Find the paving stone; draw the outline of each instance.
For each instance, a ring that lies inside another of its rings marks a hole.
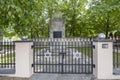
[[[15,69],[0,69],[0,74],[15,74]]]
[[[10,77],[6,77],[0,76],[0,80],[120,80],[120,79],[95,79],[95,77],[91,74],[43,74],[37,73],[39,74],[33,74],[31,78],[20,78]]]
[[[92,80],[93,76],[92,74],[34,74],[31,78],[31,80]]]

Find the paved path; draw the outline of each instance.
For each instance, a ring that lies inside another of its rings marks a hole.
[[[113,73],[116,75],[120,75],[120,66],[119,68],[115,68],[113,69]]]
[[[0,76],[0,80],[97,80],[99,79],[95,79],[93,75],[91,74],[48,74],[44,73],[46,74],[40,73],[36,73],[34,74],[33,74],[31,78],[27,79],[29,78],[17,78],[11,77],[7,77],[3,76],[5,77]],[[106,79],[109,80],[117,80],[115,79]],[[105,78],[104,80],[106,80]],[[118,80],[120,80],[119,78]],[[101,79],[100,78],[100,80],[101,80]]]
[[[31,80],[94,80],[93,77],[93,75],[91,74],[43,74],[37,73],[39,74],[34,74],[31,78]]]
[[[6,74],[4,75],[9,74],[15,74],[15,69],[6,69],[0,68],[0,74]]]

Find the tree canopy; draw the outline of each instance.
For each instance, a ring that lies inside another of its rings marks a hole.
[[[100,33],[105,33],[108,38],[109,32],[114,32],[119,29],[120,29],[120,5],[120,1],[118,0],[0,0],[0,31],[3,32],[4,36],[9,37],[15,36],[17,35],[19,37],[23,36],[27,36],[30,38],[34,38],[35,36],[42,37],[49,37],[50,20],[55,12],[60,12],[64,15],[62,16],[66,21],[66,36],[69,37],[89,36],[94,36]]]

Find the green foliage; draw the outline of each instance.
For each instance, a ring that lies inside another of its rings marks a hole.
[[[95,33],[101,33],[101,32],[106,34],[107,38],[108,37],[108,33],[118,29],[119,27],[120,29],[120,22],[119,17],[120,19],[120,13],[119,15],[120,11],[120,4],[119,0],[108,0],[110,1],[105,0],[101,0],[100,2],[97,1],[93,2],[93,3],[88,11],[89,15],[90,24],[93,26],[94,26]]]
[[[0,0],[0,31],[2,31],[6,37],[19,36],[19,37],[24,36],[28,36],[29,38],[38,37],[48,37],[49,35],[50,21],[52,18],[54,13],[57,12],[61,12],[63,13],[63,17],[66,21],[66,36],[69,37],[89,36],[94,36],[99,33],[105,33],[107,37],[108,35],[108,33],[120,28],[120,5],[120,1],[118,0],[99,0],[101,1],[95,0],[91,0],[93,1],[88,3],[88,0]],[[86,5],[88,5],[88,9],[86,9]]]
[[[120,31],[119,29],[116,33],[115,31],[115,36],[119,36],[120,38]]]

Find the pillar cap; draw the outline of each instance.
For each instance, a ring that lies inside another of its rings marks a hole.
[[[93,42],[115,42],[115,40],[105,39],[97,39],[93,40]]]
[[[100,33],[98,36],[99,39],[105,39],[105,37],[106,37],[104,33]]]
[[[20,43],[25,42],[33,42],[33,40],[17,40],[13,42],[17,43],[15,42],[22,42]]]

